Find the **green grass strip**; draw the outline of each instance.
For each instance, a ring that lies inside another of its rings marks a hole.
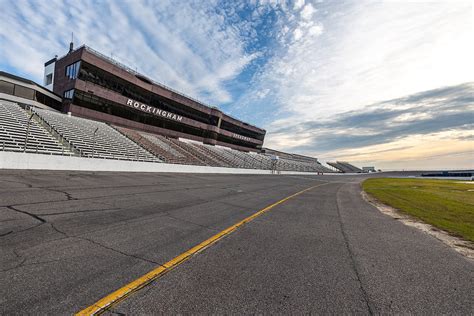
[[[404,178],[400,179],[396,178],[374,178],[365,180],[362,185],[364,190],[384,204],[394,207],[402,212],[413,216],[438,228],[465,239],[474,242],[474,183],[462,183],[462,181],[452,180],[437,180]]]

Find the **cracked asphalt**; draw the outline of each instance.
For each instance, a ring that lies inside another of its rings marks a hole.
[[[0,170],[0,314],[73,314],[231,225],[265,207],[296,192],[317,184],[325,184],[283,203],[234,232],[112,308],[108,314],[193,313],[315,313],[320,314],[341,313],[379,314],[384,313],[440,314],[474,314],[474,264],[436,239],[383,214],[363,200],[360,195],[360,182],[366,176],[275,176],[68,172]]]

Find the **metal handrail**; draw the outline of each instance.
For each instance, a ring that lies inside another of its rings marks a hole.
[[[69,156],[77,154],[79,154],[79,156],[82,156],[82,153],[80,149],[75,147],[72,142],[66,139],[58,130],[35,111],[34,107],[31,107],[29,105],[27,111],[31,112],[36,114],[36,118],[38,118],[45,129],[49,127],[49,133],[60,143],[63,148],[63,154],[64,152],[64,143],[68,144],[67,149],[71,152],[63,155]]]

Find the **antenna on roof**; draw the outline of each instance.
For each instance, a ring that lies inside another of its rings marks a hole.
[[[71,34],[71,41],[69,45],[69,52],[67,53],[71,53],[74,49],[73,46],[73,42],[74,38],[73,31]]]

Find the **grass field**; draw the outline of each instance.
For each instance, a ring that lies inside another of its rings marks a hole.
[[[366,192],[385,204],[393,207],[404,213],[411,215],[447,232],[465,239],[474,242],[474,183],[462,183],[456,180],[401,179],[387,178],[379,178],[377,179],[369,179],[363,182],[363,188]]]

